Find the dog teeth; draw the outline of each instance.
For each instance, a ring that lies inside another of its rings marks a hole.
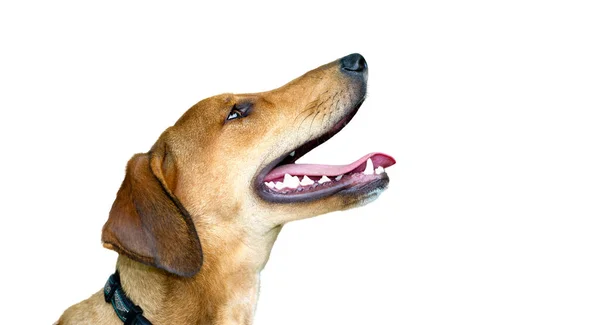
[[[317,182],[320,184],[323,184],[324,183],[332,181],[326,176],[324,174],[321,179]]]
[[[374,172],[372,159],[371,161],[370,157],[367,161],[365,171],[364,169],[363,174],[368,175],[372,175]]]
[[[328,176],[324,175],[316,182],[305,174],[301,181],[298,176],[293,176],[289,174],[285,174],[283,181],[274,182],[272,181],[263,183],[270,189],[284,190],[280,193],[286,194],[285,193],[285,189],[291,189],[302,190],[302,187],[306,187],[310,186],[314,188],[315,187],[332,181]],[[371,160],[369,159],[367,163],[367,168],[364,173],[369,175],[374,173]],[[379,166],[375,171],[379,174],[384,172],[383,167]],[[340,181],[344,175],[339,175],[335,177],[335,181]],[[367,173],[370,165],[371,173]],[[356,176],[356,174],[352,174],[352,176]]]
[[[375,173],[378,175],[384,173],[385,171],[385,169],[381,166],[380,166],[375,169]]]
[[[295,155],[295,151],[292,151],[289,155],[289,156],[294,157]]]
[[[314,184],[314,181],[305,175],[302,180],[301,179],[300,185],[305,186],[311,185]]]
[[[294,189],[298,187],[299,184],[300,186],[300,181],[297,176],[291,176],[290,174],[286,174],[285,173],[284,178],[283,186],[286,187]]]

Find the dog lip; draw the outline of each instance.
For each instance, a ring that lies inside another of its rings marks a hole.
[[[341,166],[315,165],[311,166],[290,164],[278,167],[265,176],[263,184],[259,185],[259,195],[266,200],[279,203],[302,202],[312,201],[330,196],[335,194],[361,197],[373,191],[385,188],[389,182],[389,178],[383,169],[395,165],[395,160],[389,155],[378,153],[371,153],[350,164]],[[275,183],[281,185],[283,180],[283,187],[275,187]],[[378,166],[377,172],[373,171],[373,166]],[[366,167],[370,161],[370,169]],[[298,184],[300,177],[303,181]],[[305,183],[305,179],[311,179]]]
[[[329,197],[335,194],[352,196],[357,197],[367,195],[372,192],[386,188],[389,182],[388,174],[384,173],[379,175],[369,175],[355,174],[339,182],[329,182],[318,185],[312,190],[301,192],[296,192],[290,189],[290,193],[283,193],[272,191],[265,187],[259,190],[259,194],[263,199],[277,203],[284,203],[307,202]]]

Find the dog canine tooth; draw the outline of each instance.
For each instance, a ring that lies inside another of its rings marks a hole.
[[[338,181],[342,179],[343,175],[340,175],[336,177],[335,180]]]
[[[365,169],[363,172],[363,174],[368,175],[372,175],[374,172],[372,159],[371,161],[370,157],[367,161]]]
[[[300,182],[297,176],[292,176],[289,174],[285,174],[284,177],[283,186],[286,187],[294,189],[298,187],[299,184],[300,186]]]
[[[317,182],[320,184],[323,184],[324,183],[332,181],[326,176],[324,174],[321,179]]]
[[[375,169],[375,173],[378,174],[378,175],[383,173],[384,171],[385,173],[385,169],[381,166],[380,166]]]
[[[306,186],[314,184],[314,181],[305,175],[304,176],[301,182],[300,181],[300,185],[305,186]]]
[[[290,154],[291,157],[294,157],[295,155],[295,151],[292,151]]]

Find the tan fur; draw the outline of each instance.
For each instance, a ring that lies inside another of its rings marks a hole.
[[[225,94],[202,100],[187,111],[176,123],[162,134],[149,153],[136,155],[128,165],[127,175],[103,232],[105,246],[120,253],[117,263],[124,289],[132,300],[143,308],[145,316],[155,324],[251,324],[258,296],[259,273],[267,262],[272,247],[283,225],[288,222],[366,203],[378,193],[359,195],[335,195],[311,202],[287,204],[270,203],[260,198],[252,187],[255,176],[265,165],[309,140],[325,133],[363,99],[365,85],[346,75],[339,68],[338,60],[310,72],[280,88],[267,92],[252,94]],[[86,300],[67,309],[59,320],[58,324],[122,324],[100,291]],[[193,257],[183,258],[167,248],[155,250],[147,248],[157,244],[144,237],[126,238],[126,234],[137,231],[141,223],[155,227],[156,218],[171,218],[160,229],[173,229],[172,233],[157,230],[151,239],[160,241],[177,236],[191,236],[185,224],[186,211],[201,243],[201,261],[196,260],[193,238],[181,240],[176,244]],[[247,118],[224,122],[233,104],[251,100],[255,105]],[[150,194],[161,203],[165,212],[156,217],[150,208],[139,208],[140,202],[136,196],[147,198]],[[192,276],[177,276],[164,269],[191,271]],[[199,262],[202,266],[198,273],[192,271]]]

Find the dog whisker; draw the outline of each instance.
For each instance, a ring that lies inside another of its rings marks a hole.
[[[314,116],[311,122],[309,129],[309,134],[312,130],[312,127],[315,119],[319,114],[321,111],[319,110]]]
[[[307,108],[298,114],[292,123],[295,123],[299,117],[300,117],[306,112],[312,110],[316,107],[316,100],[309,103],[308,108]],[[307,115],[310,116],[311,114]]]
[[[305,121],[314,114],[315,114],[315,111],[312,112],[305,117],[299,125],[298,128],[298,130],[300,130]],[[300,133],[298,131],[297,136],[298,137]]]

